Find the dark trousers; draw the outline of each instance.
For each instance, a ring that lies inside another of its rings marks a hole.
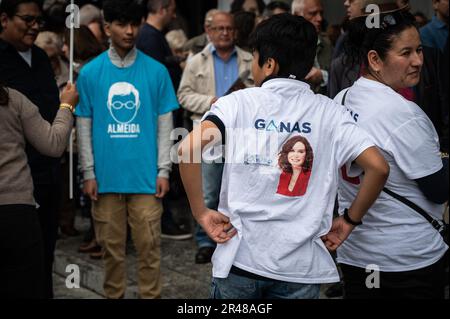
[[[369,289],[366,285],[366,280],[372,272],[367,273],[365,269],[343,264],[340,265],[343,274],[344,288],[344,299],[444,299],[445,295],[445,255],[442,259],[430,266],[417,270],[401,272],[380,272],[380,287]]]
[[[42,236],[37,213],[35,207],[27,205],[4,205],[0,207],[0,249],[1,253],[0,272],[0,299],[37,299],[44,298],[44,287],[43,289],[44,278]]]
[[[44,283],[45,287],[44,297],[48,299],[53,297],[53,283],[52,279],[54,256],[58,230],[58,212],[61,202],[61,184],[51,184],[49,185],[35,185],[34,196],[36,201],[39,205],[38,212],[39,220],[43,237],[44,257],[44,267],[45,279]]]

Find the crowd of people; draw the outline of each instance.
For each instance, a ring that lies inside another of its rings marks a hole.
[[[7,281],[0,286],[0,296],[10,298],[53,298],[52,270],[57,237],[81,235],[75,226],[75,213],[80,210],[92,225],[80,243],[79,252],[104,260],[104,296],[113,299],[124,298],[126,287],[126,242],[132,239],[137,253],[138,282],[140,298],[161,298],[160,239],[186,240],[194,236],[198,249],[194,259],[197,264],[213,262],[212,298],[318,298],[321,284],[343,282],[344,298],[444,298],[448,247],[440,233],[445,228],[444,215],[448,195],[448,0],[430,0],[436,13],[430,21],[421,12],[412,12],[407,0],[344,0],[347,16],[342,25],[327,25],[321,0],[272,1],[234,0],[230,12],[213,9],[205,14],[204,33],[189,40],[174,0],[106,0],[83,5],[80,10],[80,27],[74,30],[74,84],[69,82],[69,32],[66,27],[66,0],[0,0],[0,183],[0,241],[6,255],[0,269]],[[174,219],[171,200],[187,196],[196,224],[195,231]],[[180,165],[173,163],[171,134],[177,126],[192,131],[179,146]],[[75,199],[69,199],[69,136],[72,131],[76,151],[74,155]],[[223,144],[226,153],[196,162],[185,160]],[[367,267],[374,264],[380,276],[380,287],[373,289],[367,285]],[[377,4],[378,14],[367,9]]]

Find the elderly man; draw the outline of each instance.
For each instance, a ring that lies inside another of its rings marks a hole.
[[[233,18],[229,13],[219,11],[212,16],[211,26],[206,30],[211,43],[204,50],[190,59],[187,64],[183,75],[178,93],[179,100],[182,106],[193,113],[192,117],[193,121],[200,120],[203,114],[207,112],[217,99],[226,94],[238,78],[250,73],[252,61],[252,56],[235,46],[235,28]],[[212,163],[203,165],[203,183],[206,206],[212,209],[217,209],[219,198],[223,164]],[[215,244],[199,226],[196,233],[196,239],[199,249],[195,258],[195,263],[209,263],[214,250]],[[248,86],[253,84],[252,80],[244,78],[244,82]]]
[[[309,82],[316,93],[321,93],[325,94],[329,76],[328,72],[330,67],[333,50],[331,43],[325,34],[321,33],[323,18],[323,8],[321,0],[294,0],[292,4],[292,14],[299,16],[302,16],[307,20],[313,24],[319,36],[316,59],[314,66],[311,71],[306,77],[305,80]]]

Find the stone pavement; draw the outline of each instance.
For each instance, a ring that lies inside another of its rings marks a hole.
[[[198,265],[193,262],[196,251],[196,245],[194,239],[178,241],[162,239],[161,244],[162,259],[161,263],[162,277],[162,299],[204,299],[209,297],[209,291],[211,276],[211,264]],[[82,236],[64,239],[60,239],[57,244],[54,269],[54,283],[55,299],[100,299],[104,298],[102,285],[103,281],[103,268],[101,260],[91,260],[87,254],[82,254],[77,252],[78,247],[82,240]],[[138,298],[136,266],[136,255],[133,245],[129,242],[127,250],[128,288],[125,297],[131,299]],[[66,270],[67,265],[77,265],[80,270],[80,288],[67,289],[65,281],[69,274]],[[76,227],[82,231],[87,231],[89,219],[77,218]],[[321,292],[321,299],[326,299],[324,292],[330,285],[323,285]],[[449,299],[449,288],[447,285],[446,294],[446,299]]]
[[[211,264],[201,265],[195,265],[194,260],[196,249],[195,243],[193,239],[182,241],[178,241],[162,239],[161,251],[162,255],[161,265],[162,273],[162,298],[175,299],[197,299],[207,298],[209,294],[209,287],[211,275]],[[80,272],[80,286],[87,289],[94,294],[86,293],[86,298],[94,297],[101,297],[103,294],[103,268],[101,260],[91,260],[88,255],[77,252],[78,247],[82,240],[82,236],[58,240],[55,256],[54,272],[58,283],[55,294],[57,298],[78,298],[79,293],[78,289],[67,289],[65,286],[65,279],[69,274],[66,270],[67,265],[78,265]],[[125,297],[133,299],[138,297],[136,267],[136,253],[132,244],[130,242],[127,246],[127,258],[128,288]],[[77,228],[82,230],[86,229],[88,220],[77,219]],[[70,294],[73,290],[73,296]]]
[[[211,264],[198,265],[193,262],[196,251],[196,245],[194,239],[178,241],[162,239],[161,251],[162,255],[161,267],[162,271],[162,299],[204,299],[209,297],[209,291],[211,275]],[[91,260],[88,255],[76,252],[82,240],[82,236],[58,240],[55,256],[54,275],[55,298],[62,299],[99,299],[104,298],[102,285],[103,281],[103,268],[101,260]],[[130,242],[127,246],[128,289],[125,297],[131,299],[138,298],[136,263],[136,254],[133,246]],[[67,289],[65,281],[70,272],[65,272],[68,265],[78,265],[80,272],[80,288]],[[82,231],[86,231],[88,227],[88,219],[77,218],[76,227]]]

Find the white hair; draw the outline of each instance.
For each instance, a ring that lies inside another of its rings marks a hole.
[[[178,29],[168,32],[165,37],[171,49],[178,50],[183,48],[187,41],[187,38],[183,30],[179,29]]]
[[[204,25],[205,27],[209,27],[211,25],[213,18],[214,15],[220,11],[221,10],[216,9],[212,9],[208,11],[205,16]]]
[[[305,0],[293,0],[291,7],[291,13],[294,15],[298,15],[303,16],[303,12],[304,8]]]

